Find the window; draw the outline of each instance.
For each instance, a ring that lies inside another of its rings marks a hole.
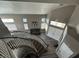
[[[47,31],[48,26],[48,22],[46,18],[42,18],[41,21],[42,21],[41,25],[41,29],[45,29]]]
[[[28,28],[28,24],[24,24],[25,29],[27,30]]]
[[[41,23],[41,29],[45,29],[46,25],[46,23]]]
[[[15,24],[13,23],[14,24],[9,23],[11,24],[5,24],[5,25],[9,30],[10,31],[16,31],[17,29]]]
[[[9,31],[13,31],[17,30],[17,28],[14,22],[14,19],[10,18],[12,19],[8,19],[4,18],[6,19],[1,19],[2,21],[8,29]]]
[[[49,19],[46,19],[46,23],[49,24]]]
[[[42,23],[41,25],[41,29],[45,29],[47,32],[48,26],[46,23]]]
[[[66,27],[65,26],[65,24],[63,23],[58,22],[54,21],[52,21],[51,20],[50,25],[56,26],[62,28]]]
[[[42,22],[46,22],[46,18],[42,18]]]
[[[23,22],[27,22],[27,19],[25,18],[23,18]]]
[[[48,24],[45,25],[45,29],[47,32],[48,28]]]
[[[5,23],[13,23],[15,21],[12,19],[2,19],[2,22]]]
[[[24,26],[25,30],[28,30],[28,25],[27,18],[23,18]]]

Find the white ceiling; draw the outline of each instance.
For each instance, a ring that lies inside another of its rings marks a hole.
[[[48,3],[55,3],[68,4],[79,4],[79,0],[0,0],[1,1],[20,1],[24,2],[22,1],[29,2],[35,2]]]
[[[47,12],[49,12],[51,10],[56,8],[60,6],[60,4],[46,3],[42,3],[28,2],[22,2],[8,1],[0,1],[0,14],[47,14]]]

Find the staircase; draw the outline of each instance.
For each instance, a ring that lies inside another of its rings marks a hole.
[[[34,52],[30,54],[34,55],[33,54],[39,57],[39,56],[47,51],[47,50],[41,43],[36,40],[28,38],[15,37],[5,37],[1,39],[3,40],[7,43],[10,48],[10,49],[14,50],[20,48],[26,47],[30,47],[32,52]],[[22,51],[23,51],[23,50],[22,49]],[[21,53],[20,52],[20,54],[21,54]],[[34,57],[34,56],[33,55],[33,57]]]
[[[42,44],[37,41],[33,40],[33,44],[37,50],[37,52],[38,56],[39,56],[44,53],[47,52],[47,49],[42,46],[44,45],[40,45]]]
[[[4,40],[0,40],[0,58],[14,58],[15,56],[14,57],[13,53],[10,48],[7,44],[8,43],[4,42]]]

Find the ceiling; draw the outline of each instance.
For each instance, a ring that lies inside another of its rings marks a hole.
[[[48,3],[61,3],[64,4],[62,3],[66,4],[64,3],[69,4],[79,4],[79,0],[0,0],[1,1],[20,1],[31,2],[35,2]]]
[[[60,5],[61,4],[53,3],[43,3],[29,2],[21,2],[17,1],[19,2],[13,1],[0,1],[0,14],[46,14],[51,10],[59,7]]]

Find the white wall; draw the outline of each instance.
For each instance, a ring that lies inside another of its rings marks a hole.
[[[42,16],[43,17],[45,17],[45,15],[32,15],[22,14],[18,15],[20,14],[2,14],[1,16],[0,14],[0,18],[13,18],[15,22],[16,26],[19,31],[25,31],[24,25],[23,22],[23,18],[27,18],[27,19],[29,26],[27,27],[32,28],[34,26],[31,26],[31,21],[38,21],[39,23],[37,27],[41,28],[41,24],[40,24]]]
[[[75,5],[66,5],[68,6],[61,7],[51,11],[48,13],[48,18],[51,20],[55,20],[61,22],[65,22],[65,23],[69,21],[69,19],[73,12],[75,8]],[[56,20],[57,19],[59,20]]]
[[[75,27],[76,28],[78,33],[79,33],[79,6],[78,4],[74,12],[71,17],[69,22],[69,26]]]

